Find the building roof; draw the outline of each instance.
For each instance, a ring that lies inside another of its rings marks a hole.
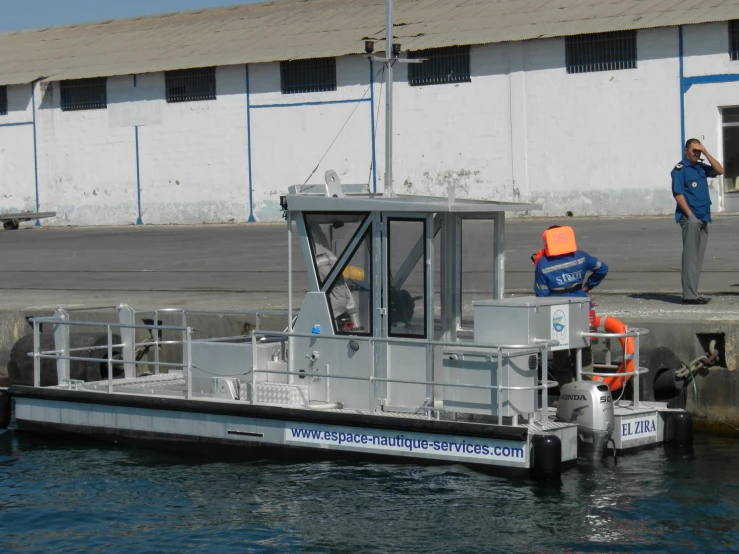
[[[0,85],[27,83],[40,78],[55,80],[146,73],[167,70],[346,55],[363,53],[365,37],[377,39],[376,50],[384,50],[385,0],[274,0],[267,2],[72,25],[0,34]],[[611,31],[703,23],[739,19],[739,3],[734,0],[525,0],[394,0],[394,33],[405,51],[456,45],[471,45]]]

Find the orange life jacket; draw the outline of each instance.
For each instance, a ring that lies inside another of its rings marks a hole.
[[[568,226],[562,226],[545,230],[542,236],[545,244],[545,251],[547,256],[556,256],[576,252],[577,248],[574,230]]]

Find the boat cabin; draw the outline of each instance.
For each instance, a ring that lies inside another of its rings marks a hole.
[[[538,391],[547,387],[539,381],[540,354],[558,344],[549,331],[549,320],[534,338],[524,320],[518,332],[504,332],[514,312],[537,310],[549,319],[551,310],[546,305],[568,306],[583,331],[588,331],[588,305],[580,299],[547,299],[503,300],[505,267],[505,212],[540,210],[540,205],[437,197],[399,196],[387,197],[359,192],[330,182],[326,185],[294,186],[282,200],[288,224],[288,245],[292,245],[291,234],[297,231],[307,271],[309,291],[295,320],[289,305],[289,342],[284,375],[262,374],[255,383],[257,398],[274,397],[273,384],[300,387],[301,395],[318,405],[337,405],[356,410],[421,413],[456,418],[458,413],[500,416],[501,421],[531,420],[538,407]],[[474,318],[464,317],[462,235],[468,223],[488,221],[486,247],[473,256],[490,264],[489,297],[474,301]],[[288,297],[292,298],[293,272],[290,266]]]

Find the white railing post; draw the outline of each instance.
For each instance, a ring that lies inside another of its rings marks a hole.
[[[543,349],[540,353],[542,362],[541,398],[540,419],[542,423],[548,421],[548,352],[549,350],[548,345],[544,345]]]
[[[135,348],[135,328],[125,327],[125,325],[133,325],[135,322],[135,313],[132,307],[125,304],[117,306],[119,323],[123,325],[120,329],[120,334],[122,346],[122,356],[124,364],[124,370],[125,378],[136,378]]]
[[[293,348],[295,342],[293,337],[288,337],[286,345],[286,353],[287,371],[289,372],[288,379],[288,383],[292,385],[295,381],[295,376],[293,373],[294,369]],[[289,332],[292,333],[292,330]]]
[[[159,348],[159,335],[160,329],[154,329],[155,345],[154,359],[155,363],[154,372],[155,376],[160,374],[159,361],[160,363]],[[155,310],[154,315],[154,323],[157,327],[159,326],[158,311],[159,310]]]
[[[69,315],[63,308],[57,307],[54,311],[54,317],[64,323],[55,323],[53,327],[54,331],[54,349],[57,353],[57,356],[68,357],[70,353],[69,336],[69,326],[67,323],[69,320]],[[70,361],[67,359],[61,359],[57,358],[56,362],[57,368],[57,380],[58,384],[70,379]]]
[[[426,381],[433,381],[434,372],[433,361],[433,357],[432,353],[433,351],[430,339],[426,339]],[[427,397],[433,404],[434,400],[434,385],[427,385],[426,388]],[[426,412],[429,414],[431,412]]]
[[[182,328],[187,328],[187,315],[185,309],[182,309],[181,314],[181,320],[180,324]],[[187,356],[187,341],[182,344],[182,355],[183,363]],[[183,331],[183,333],[187,333]]]
[[[634,350],[633,354],[634,358],[633,369],[636,373],[633,375],[634,383],[633,381],[634,408],[641,408],[640,395],[640,356],[639,352],[640,344],[640,334],[637,332],[634,338]],[[624,351],[625,362],[627,362],[626,358],[627,356],[626,352]],[[628,367],[628,363],[625,363],[625,367]]]
[[[256,381],[257,361],[258,359],[257,354],[257,350],[256,331],[252,331],[252,361],[251,382],[252,380],[251,392],[252,404],[255,404],[256,392]]]
[[[108,370],[108,393],[113,393],[113,342],[112,329],[109,324],[107,327],[108,353],[108,358],[107,362]]]
[[[497,365],[498,363],[497,372],[497,415],[498,425],[502,424],[502,359],[503,359],[502,352],[502,347],[498,346],[497,349]]]
[[[40,387],[41,360],[40,355],[40,332],[39,323],[34,321],[33,331],[34,337],[34,377],[33,381],[34,383],[34,387]]]
[[[192,332],[192,328],[188,327],[186,329],[186,343],[185,347],[186,359],[186,369],[187,373],[186,384],[187,389],[186,392],[186,397],[188,400],[193,398],[192,381],[192,348],[191,344]]]
[[[575,363],[576,371],[576,381],[582,381],[582,349],[577,347],[576,352],[576,365]]]
[[[374,342],[371,338],[368,342],[369,354],[368,358],[369,372],[369,384],[368,388],[369,394],[369,400],[368,407],[371,413],[375,413],[376,408],[375,373],[375,358],[374,353],[375,347]]]

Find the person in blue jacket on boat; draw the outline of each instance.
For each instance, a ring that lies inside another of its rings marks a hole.
[[[535,296],[571,296],[586,297],[589,290],[600,284],[608,272],[608,266],[603,262],[583,251],[577,249],[574,232],[571,227],[553,226],[548,228],[543,235],[545,247],[536,254],[535,265]]]
[[[561,226],[551,226],[543,234],[545,247],[532,257],[535,264],[535,277],[534,288],[536,296],[542,297],[561,296],[587,297],[590,290],[599,285],[607,275],[608,267],[605,263],[577,248],[574,231],[571,227]],[[560,386],[572,381],[575,375],[575,349],[553,351],[552,372]],[[582,367],[584,371],[593,371],[592,352],[590,348],[584,348],[582,354]]]

